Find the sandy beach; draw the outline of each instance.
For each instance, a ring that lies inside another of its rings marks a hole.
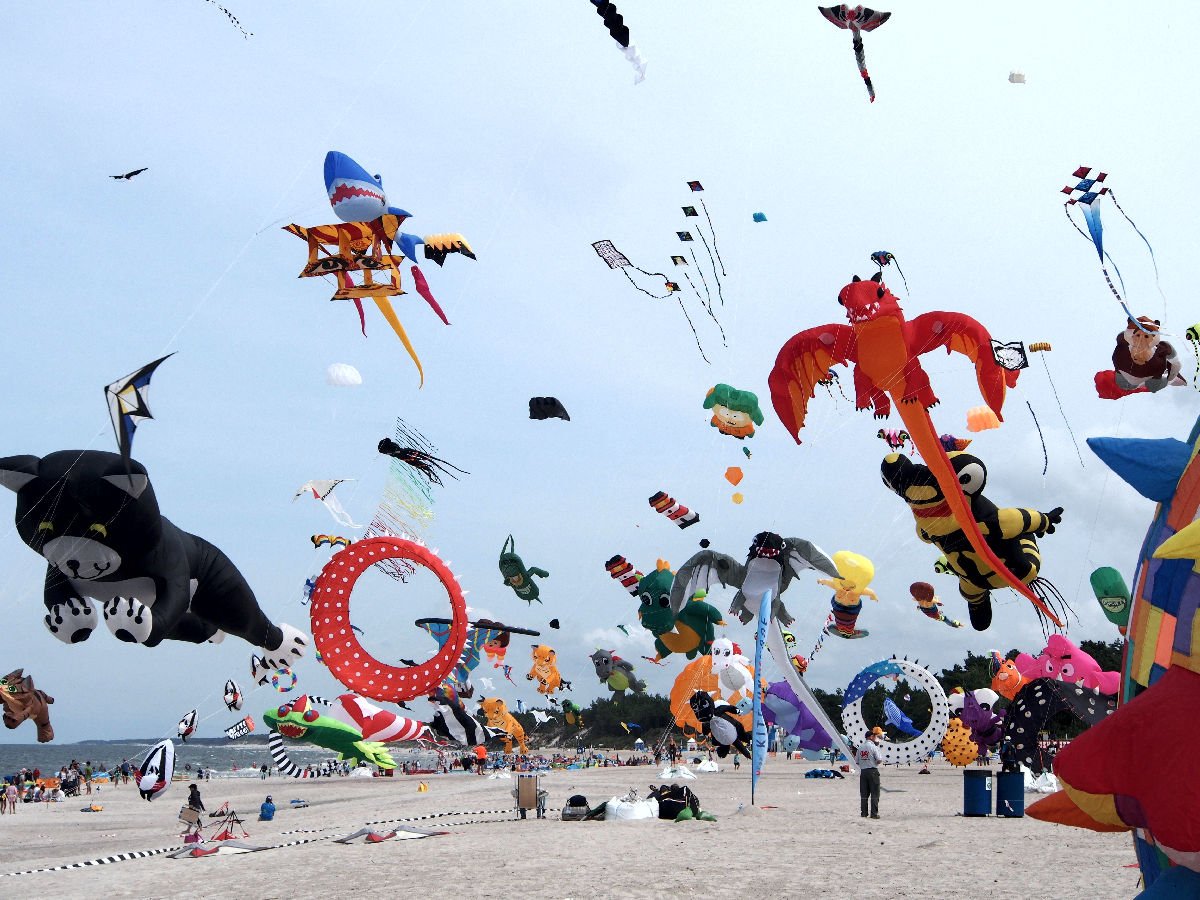
[[[165,854],[93,867],[15,875],[9,873],[80,863],[122,853],[182,846],[177,814],[188,793],[180,782],[151,804],[140,799],[132,786],[101,791],[102,813],[81,813],[85,797],[0,817],[0,896],[152,898],[182,896],[284,898],[338,895],[387,898],[407,891],[423,897],[656,897],[690,891],[712,896],[903,898],[956,898],[973,893],[995,898],[1025,898],[1047,892],[1069,897],[1126,898],[1137,892],[1132,843],[1126,835],[1104,835],[1021,819],[963,818],[962,773],[939,761],[927,777],[910,768],[884,770],[880,821],[858,817],[857,776],[828,780],[802,777],[815,763],[769,759],[751,808],[747,767],[736,773],[726,764],[687,783],[718,822],[561,822],[558,814],[569,795],[582,794],[593,804],[660,781],[660,769],[649,766],[550,772],[541,782],[550,791],[548,820],[516,820],[510,793],[516,780],[462,774],[365,779],[218,779],[201,784],[204,802],[210,812],[226,801],[244,813],[247,843],[276,849],[196,859],[171,859]],[[442,837],[344,845],[332,841],[374,822],[435,815],[412,825],[451,832]],[[256,822],[257,808],[268,792],[280,808],[273,823]],[[293,797],[310,801],[304,810],[289,807]]]

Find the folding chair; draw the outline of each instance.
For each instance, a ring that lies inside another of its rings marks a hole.
[[[517,802],[517,810],[521,819],[525,819],[527,811],[531,809],[536,810],[538,818],[543,818],[545,814],[545,808],[548,792],[540,789],[540,777],[535,774],[518,774],[517,779],[517,786],[514,792]]]

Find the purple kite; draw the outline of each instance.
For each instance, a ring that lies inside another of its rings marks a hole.
[[[784,729],[788,736],[785,745],[788,749],[799,749],[820,750],[833,745],[829,735],[785,680],[769,684],[763,703],[763,714],[767,723]]]

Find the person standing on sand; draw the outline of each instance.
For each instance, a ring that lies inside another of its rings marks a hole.
[[[877,744],[883,733],[883,728],[876,726],[871,729],[866,741],[855,750],[855,762],[860,770],[860,787],[861,817],[868,817],[868,799],[870,802],[870,818],[879,819],[880,776],[878,767],[883,758]]]

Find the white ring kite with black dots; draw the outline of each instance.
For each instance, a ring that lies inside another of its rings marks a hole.
[[[910,661],[893,658],[872,664],[860,672],[847,687],[842,714],[842,723],[852,745],[858,747],[866,741],[868,728],[862,716],[861,705],[866,691],[880,678],[903,675],[925,690],[931,701],[932,711],[930,724],[920,735],[912,740],[898,743],[882,738],[878,743],[883,762],[890,764],[921,762],[939,747],[948,727],[950,710],[948,698],[940,684],[929,671]]]

